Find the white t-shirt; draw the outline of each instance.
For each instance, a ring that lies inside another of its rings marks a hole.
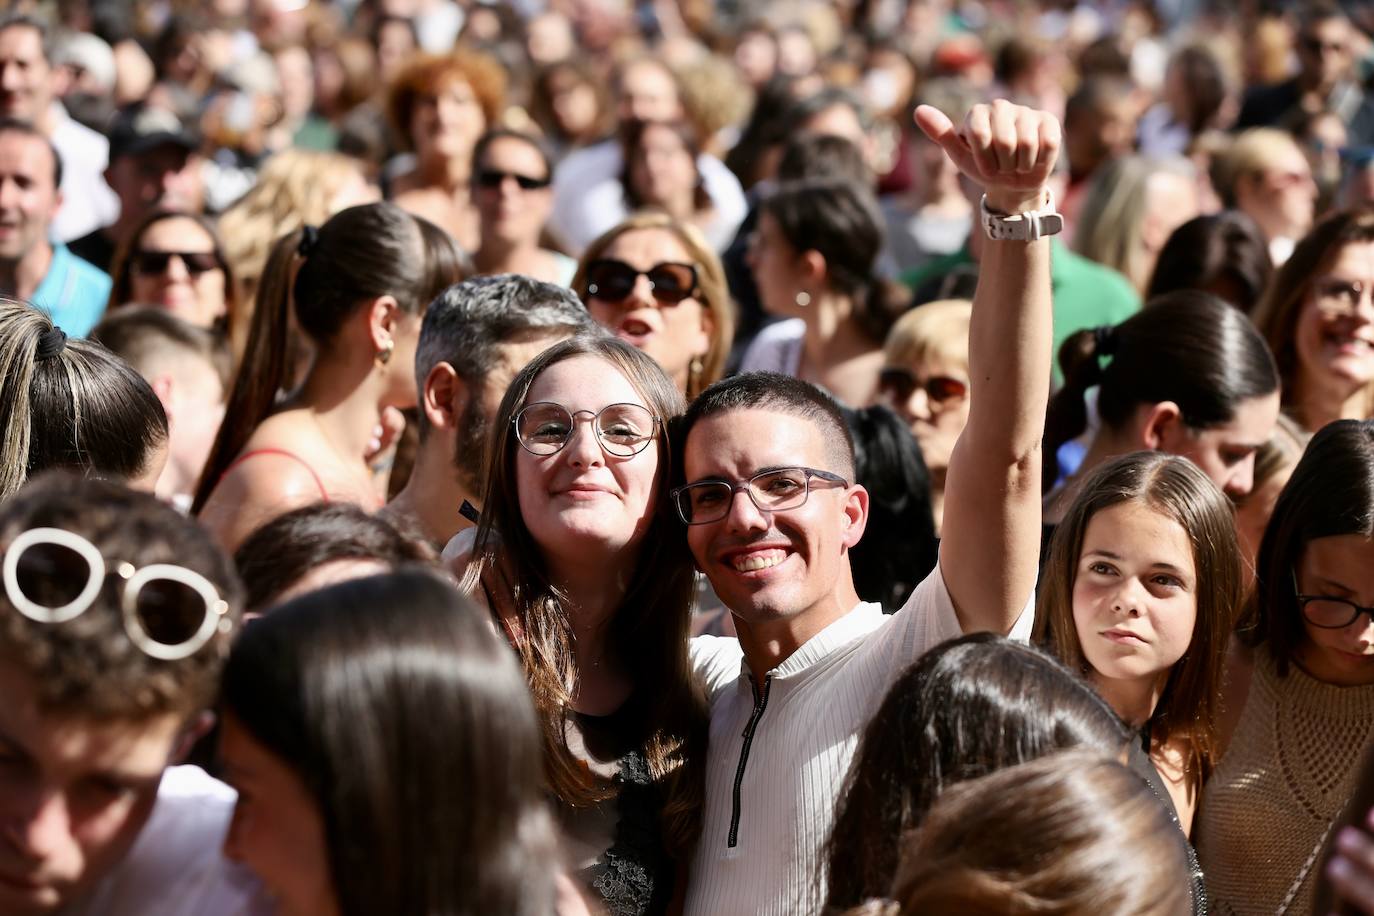
[[[691,640],[692,664],[705,685],[711,710],[703,829],[691,872],[686,905],[688,916],[797,916],[817,912],[823,902],[820,851],[832,828],[835,806],[860,734],[895,679],[929,648],[963,634],[939,566],[920,583],[900,612],[885,617],[877,603],[863,603],[812,638],[768,674],[766,687],[757,694],[737,639],[705,636]],[[1013,639],[1028,640],[1033,622],[1033,593],[1010,634]],[[753,720],[752,739],[744,737]]]
[[[124,860],[82,901],[62,911],[62,916],[267,916],[274,911],[264,891],[247,870],[223,857],[222,846],[236,800],[235,791],[195,766],[175,766],[165,770],[151,816]]]
[[[64,198],[53,219],[49,234],[58,241],[69,242],[114,222],[119,215],[120,207],[118,198],[102,176],[108,164],[109,144],[106,137],[71,118],[60,103],[54,102],[51,117],[54,129],[50,140],[61,158],[63,174],[60,189]]]

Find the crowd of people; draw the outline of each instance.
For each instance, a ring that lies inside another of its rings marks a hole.
[[[765,0],[218,0],[15,2],[0,21],[0,914],[21,916],[335,916],[393,914],[880,916],[951,914],[1374,916],[1374,19],[1365,3],[1190,0]]]

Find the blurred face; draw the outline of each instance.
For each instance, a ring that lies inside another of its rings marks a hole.
[[[1135,126],[1138,115],[1134,101],[1125,98],[1105,103],[1099,110],[1087,113],[1071,122],[1073,129],[1066,129],[1065,138],[1066,151],[1075,176],[1088,176],[1105,160],[1129,153],[1134,146]]]
[[[745,491],[734,493],[726,517],[716,522],[687,526],[688,541],[695,560],[726,607],[747,623],[755,625],[803,617],[832,605],[847,570],[847,550],[861,538],[867,507],[861,489],[812,480],[806,502],[797,508],[761,512]],[[710,416],[695,424],[685,445],[684,468],[687,483],[718,479],[737,485],[769,468],[804,466],[839,474],[846,469],[830,467],[822,431],[815,424],[797,416],[764,409],[740,409]]]
[[[1299,238],[1306,233],[1312,224],[1318,190],[1312,175],[1310,164],[1299,147],[1294,144],[1278,150],[1266,169],[1257,175],[1243,177],[1237,184],[1238,207],[1253,218],[1269,240],[1278,237]]]
[[[150,150],[134,155],[121,156],[110,164],[106,175],[121,204],[121,213],[131,219],[139,219],[158,208],[198,213],[202,211],[204,200],[204,164],[201,158],[174,144],[162,144]]]
[[[1123,502],[1098,511],[1088,522],[1072,589],[1073,616],[1077,634],[1096,683],[1157,684],[1161,689],[1171,667],[1180,660],[1191,642],[1197,615],[1197,574],[1187,533],[1177,521],[1139,502]]]
[[[629,270],[620,269],[627,277],[630,270],[638,272],[627,295],[618,300],[613,297],[617,287],[602,283],[600,294],[588,292],[587,305],[592,317],[623,340],[650,355],[679,386],[685,385],[691,361],[706,354],[711,346],[712,319],[698,292],[676,303],[657,295],[648,274],[661,264],[694,264],[694,259],[678,237],[667,229],[641,229],[624,232],[600,255],[600,260],[622,262]]]
[[[0,761],[0,911],[15,916],[53,914],[80,897],[115,866],[130,848],[151,813],[161,776],[173,752],[182,724],[177,716],[163,716],[139,723],[117,722],[94,723],[47,713],[39,707],[37,686],[28,674],[11,664],[0,662]]]
[[[482,237],[510,244],[537,246],[540,233],[548,219],[552,204],[552,193],[549,186],[550,176],[542,157],[536,148],[517,138],[501,138],[490,143],[473,170],[473,200],[480,215]]]
[[[379,73],[382,83],[389,83],[410,56],[416,52],[417,48],[413,32],[406,23],[398,21],[389,21],[381,26],[377,34],[377,54]]]
[[[186,356],[172,375],[170,396],[164,402],[167,409],[169,427],[168,460],[158,480],[156,493],[165,499],[175,495],[192,493],[208,456],[224,414],[225,391],[219,375],[208,362]]]
[[[1297,39],[1298,59],[1305,77],[1315,86],[1328,87],[1350,78],[1353,61],[1349,23],[1341,17],[1316,21],[1310,24]]]
[[[629,179],[638,196],[648,204],[663,207],[681,218],[689,218],[694,208],[692,198],[698,179],[696,165],[691,152],[676,131],[664,125],[656,125],[647,128],[642,135],[640,144],[631,154]]]
[[[740,36],[734,52],[734,62],[741,75],[751,86],[759,87],[766,83],[776,72],[778,53],[777,43],[770,32],[754,30]]]
[[[792,317],[802,312],[796,301],[800,285],[799,253],[785,237],[772,214],[764,211],[760,216],[747,250],[746,261],[751,270],[764,310],[771,314]]]
[[[295,771],[249,734],[231,712],[225,716],[219,745],[227,779],[239,793],[233,819],[224,842],[224,855],[251,868],[271,895],[281,916],[332,916],[340,911],[331,880],[324,823],[318,806]]]
[[[1179,423],[1159,444],[1159,450],[1189,458],[1226,494],[1233,497],[1246,496],[1253,487],[1255,451],[1273,434],[1279,410],[1279,395],[1277,391],[1268,395],[1243,401],[1238,405],[1233,420],[1225,425],[1202,430],[1191,430]]]
[[[129,267],[131,296],[134,302],[162,307],[188,322],[201,327],[211,327],[226,314],[226,276],[215,253],[214,240],[205,229],[192,219],[170,218],[155,222],[146,229],[130,253]]]
[[[476,141],[486,129],[486,119],[477,97],[471,86],[463,78],[454,76],[445,81],[437,91],[417,98],[411,121],[411,136],[418,154],[422,157],[464,158],[470,155]]]
[[[292,117],[302,117],[309,113],[314,103],[314,66],[308,52],[302,46],[286,46],[275,55],[275,62],[281,88],[281,97],[285,113]]]
[[[1374,242],[1355,242],[1342,247],[1330,269],[1312,279],[1311,287],[1299,313],[1294,331],[1294,345],[1303,386],[1329,391],[1338,396],[1346,395],[1374,380],[1374,272]]]
[[[556,80],[551,91],[551,107],[559,128],[568,137],[580,137],[594,126],[598,115],[598,102],[595,90],[588,84],[571,75],[569,78]]]
[[[906,421],[920,446],[927,466],[933,471],[947,470],[954,445],[967,422],[970,400],[968,396],[970,382],[966,365],[933,353],[912,366],[889,366],[884,368],[880,377],[880,394],[885,404]]]
[[[1338,535],[1314,539],[1307,544],[1296,570],[1298,594],[1343,599],[1364,607],[1374,606],[1374,541],[1359,535]],[[1317,605],[1309,604],[1304,616],[1304,637],[1297,649],[1296,659],[1313,676],[1327,683],[1348,686],[1374,684],[1374,619],[1363,613],[1352,623],[1339,629],[1315,626],[1308,617],[1318,617]]]
[[[659,452],[657,439],[633,456],[622,457],[608,453],[595,435],[589,413],[574,417],[574,430],[565,445],[553,455],[535,455],[516,443],[514,449],[516,482],[521,513],[528,530],[546,554],[554,556],[586,556],[590,554],[612,554],[637,547],[650,526],[657,498]],[[596,414],[611,404],[636,404],[648,409],[646,401],[616,367],[595,356],[578,356],[548,367],[531,386],[525,405],[548,401],[563,406],[570,414],[585,411]]]
[[[0,133],[0,260],[16,261],[46,242],[48,228],[61,200],[54,182],[53,152],[42,139],[11,131]]]
[[[1178,227],[1199,215],[1199,195],[1196,181],[1186,176],[1163,172],[1158,172],[1150,177],[1147,184],[1147,203],[1144,218],[1146,229],[1142,234],[1144,245],[1153,254],[1159,251]]]
[[[628,67],[622,75],[618,105],[619,120],[665,121],[674,120],[682,115],[681,103],[675,82],[670,74],[660,65],[646,60]]]
[[[52,99],[51,68],[44,55],[41,36],[37,30],[23,25],[15,25],[0,32],[0,115],[36,123],[45,116]]]

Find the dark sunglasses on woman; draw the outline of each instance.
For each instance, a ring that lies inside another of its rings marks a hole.
[[[213,252],[187,252],[138,250],[131,255],[131,266],[137,273],[145,275],[158,275],[166,272],[173,256],[180,260],[189,274],[196,276],[221,267],[220,261]]]
[[[924,379],[919,379],[909,370],[896,367],[888,367],[881,370],[879,376],[879,386],[881,391],[889,395],[899,402],[904,402],[910,398],[918,388],[923,389],[929,402],[933,405],[942,407],[963,399],[968,394],[968,384],[961,380],[947,376],[937,375]]]
[[[489,189],[497,189],[503,184],[506,178],[512,178],[523,191],[531,191],[546,188],[551,184],[551,178],[537,178],[517,173],[493,169],[481,169],[476,172],[475,182],[478,187]]]
[[[588,265],[586,273],[588,295],[612,303],[621,303],[631,295],[640,275],[648,277],[655,300],[662,305],[675,305],[694,295],[697,289],[697,275],[695,265],[664,261],[642,272],[621,261],[612,259],[597,259]]]

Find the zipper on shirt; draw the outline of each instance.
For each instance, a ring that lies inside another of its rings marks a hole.
[[[753,738],[759,721],[766,707],[770,690],[772,675],[767,674],[761,692],[755,680],[749,679],[754,698],[754,705],[752,713],[743,733],[743,742],[734,782],[732,815],[728,837],[727,848],[737,847],[739,823],[741,815],[741,787]]]

